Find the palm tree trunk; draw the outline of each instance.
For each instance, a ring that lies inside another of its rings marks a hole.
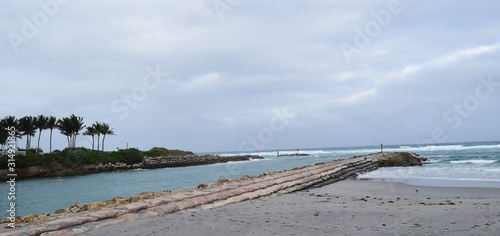
[[[37,153],[39,153],[40,149],[40,142],[41,134],[42,130],[39,130],[38,142],[37,149]]]
[[[52,128],[50,131],[50,153],[52,153]]]
[[[94,151],[94,141],[95,143],[94,135],[92,135],[92,141],[93,139],[92,144],[92,151]]]
[[[100,149],[100,144],[99,146],[100,142],[100,135],[98,132],[98,136],[97,149],[98,153]]]
[[[102,143],[102,153],[104,153],[104,144],[106,135],[104,133]]]
[[[30,150],[29,149],[29,135],[26,135],[26,151]]]

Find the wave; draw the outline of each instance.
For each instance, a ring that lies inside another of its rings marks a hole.
[[[455,164],[491,164],[497,162],[497,160],[460,160],[458,161],[450,161],[450,163]]]
[[[392,177],[382,177],[374,176],[376,177],[358,175],[358,179],[363,180],[389,180],[391,183],[392,181],[399,182],[406,182],[400,180],[413,180],[411,179],[419,180],[417,179],[426,180],[439,180],[458,181],[471,181],[492,182],[500,182],[500,180],[495,178],[465,178],[467,177],[460,178],[440,177],[426,177],[428,176],[422,177]]]
[[[373,171],[360,174],[357,178],[364,179],[414,179],[459,180],[494,181],[500,181],[500,168],[472,166],[468,167],[463,166],[453,167],[451,165],[448,167],[428,166],[420,167],[402,167],[380,168]]]
[[[239,153],[221,153],[217,155],[224,156],[230,156],[249,155],[257,155],[265,157],[276,157],[277,155],[277,151],[265,151],[245,152],[246,151]],[[306,154],[308,154],[312,156],[315,155],[327,155],[336,152],[334,151],[312,150],[299,150],[299,153]],[[279,150],[279,154],[282,155],[288,155],[297,153],[297,151],[295,150]]]
[[[414,152],[416,153],[428,151],[432,152],[447,151],[474,150],[475,149],[500,149],[500,144],[480,144],[467,146],[467,144],[451,144],[447,145],[445,144],[441,145],[436,145],[412,146],[411,145],[391,146],[384,147],[384,151],[391,152]],[[306,153],[317,157],[333,155],[340,156],[359,155],[380,152],[380,147],[339,147],[337,148],[329,148],[307,149],[301,149],[299,153]],[[219,155],[224,156],[247,155],[258,155],[266,157],[276,157],[277,153],[277,150],[257,150],[253,151],[244,151],[238,152],[216,153]],[[279,150],[280,154],[292,154],[296,153],[296,149],[282,149],[284,150]],[[449,153],[448,156],[435,156],[438,157],[449,157]]]
[[[400,146],[398,150],[413,151],[432,151],[453,150],[461,150],[482,149],[500,149],[500,144],[496,144],[494,145],[477,145],[473,146],[455,145],[435,145],[417,146],[419,147],[411,146]]]

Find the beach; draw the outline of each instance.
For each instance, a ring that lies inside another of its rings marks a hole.
[[[255,235],[497,235],[500,230],[500,188],[431,187],[408,185],[401,183],[357,180],[349,179],[318,188],[304,190],[288,194],[275,195],[233,204],[217,207],[210,204],[158,217],[137,220],[93,229],[81,235]]]

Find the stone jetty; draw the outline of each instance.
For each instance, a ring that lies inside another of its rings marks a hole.
[[[372,170],[378,168],[380,162],[387,166],[392,160],[401,165],[408,163],[399,163],[403,159],[417,166],[420,159],[408,153],[377,153],[368,155],[337,160],[273,173],[265,173],[260,176],[254,177],[246,176],[239,180],[220,180],[216,183],[208,185],[200,185],[197,189],[157,194],[151,194],[152,198],[143,198],[137,197],[134,201],[105,205],[93,204],[78,212],[65,212],[47,215],[31,223],[23,224],[18,224],[16,229],[0,229],[0,235],[41,235],[45,236],[58,235],[77,235],[94,228],[100,228],[129,221],[160,216],[182,210],[198,207],[204,209],[213,208],[257,198],[265,196],[285,194],[339,181],[354,176],[358,173]]]
[[[140,168],[149,169],[161,168],[172,167],[179,167],[199,165],[205,165],[210,164],[223,163],[237,161],[246,161],[254,159],[264,159],[263,157],[254,155],[229,156],[225,156],[213,155],[205,154],[207,155],[190,155],[176,156],[146,157],[141,164]]]

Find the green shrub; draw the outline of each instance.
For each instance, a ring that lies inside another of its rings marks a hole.
[[[189,151],[175,150],[170,150],[165,148],[159,147],[155,147],[150,150],[145,152],[144,151],[144,156],[151,157],[167,156],[172,155],[178,156],[189,155],[194,155],[194,153]]]
[[[102,153],[98,151],[84,148],[69,149],[67,148],[61,151],[56,149],[53,153],[41,155],[36,154],[34,150],[28,150],[27,154],[24,156],[19,155],[15,157],[16,163],[16,168],[21,168],[33,166],[64,166],[72,168],[77,168],[87,164],[96,164],[119,163],[134,164],[143,162],[143,156],[156,156],[179,155],[192,155],[192,152],[177,150],[168,150],[168,149],[156,147],[144,153],[139,150],[134,148]],[[8,158],[7,156],[0,156],[0,169],[4,169],[7,168]]]
[[[128,164],[132,164],[141,163],[143,160],[142,154],[140,150],[131,148],[133,149],[128,149],[120,150],[116,153],[118,153],[118,158],[119,162],[122,162]]]

